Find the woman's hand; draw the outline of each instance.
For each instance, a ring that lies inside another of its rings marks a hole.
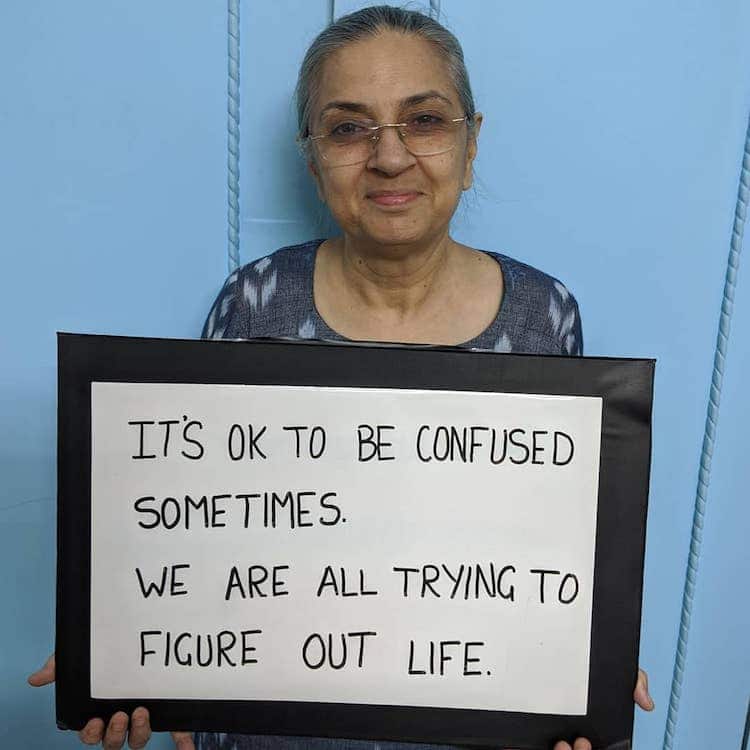
[[[636,686],[634,692],[634,699],[637,705],[644,710],[651,711],[654,709],[654,702],[649,693],[648,688],[648,674],[643,670],[639,668]]]
[[[103,720],[98,718],[90,720],[78,734],[83,744],[94,745],[101,743],[105,750],[118,750],[124,746],[126,739],[129,747],[135,750],[145,747],[151,736],[150,720],[148,710],[143,707],[137,707],[130,718],[125,712],[117,712],[111,718],[109,724],[106,728]],[[52,683],[55,679],[55,656],[53,652],[41,669],[29,676],[28,681],[30,685],[38,687]],[[170,732],[177,750],[195,750],[191,732]]]
[[[91,719],[79,733],[80,740],[86,744],[95,745],[101,742],[105,750],[118,750],[123,747],[127,736],[129,747],[135,750],[144,747],[150,739],[151,731],[148,710],[142,707],[137,707],[130,718],[130,731],[128,736],[128,715],[123,712],[118,712],[113,715],[106,729],[102,719]],[[648,691],[648,677],[645,671],[639,669],[636,685],[634,691],[634,699],[638,706],[647,711],[653,710],[654,703]],[[32,686],[41,686],[55,682],[55,657],[53,653],[41,669],[29,676],[28,681]],[[177,750],[195,750],[191,733],[174,731],[171,735]],[[572,746],[562,740],[555,745],[554,750],[592,750],[591,742],[584,738],[577,738]]]
[[[639,669],[637,681],[634,693],[634,700],[639,707],[647,711],[651,711],[654,707],[654,703],[648,691],[648,677],[645,671]],[[568,742],[560,741],[554,746],[554,750],[592,750],[592,745],[586,738],[577,738],[572,747]]]

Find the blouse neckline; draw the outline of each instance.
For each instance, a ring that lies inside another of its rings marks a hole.
[[[496,253],[479,250],[494,260],[499,265],[503,281],[503,293],[496,316],[486,328],[475,337],[465,342],[454,345],[459,348],[487,348],[486,339],[490,338],[494,341],[498,340],[504,323],[508,315],[509,299],[511,292],[511,286],[510,279],[504,268],[501,258],[506,259]],[[316,331],[318,332],[317,338],[350,341],[354,341],[331,328],[319,312],[314,297],[314,271],[318,250],[326,238],[311,241],[312,246],[308,256],[310,264],[309,272],[305,274],[306,282],[305,294],[307,298],[309,309],[311,309]]]

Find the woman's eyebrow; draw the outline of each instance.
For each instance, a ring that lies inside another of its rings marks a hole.
[[[331,101],[322,108],[320,115],[321,116],[330,109],[337,109],[351,111],[364,114],[367,114],[371,111],[367,105],[361,103],[342,101]]]
[[[453,104],[446,96],[435,90],[431,90],[412,95],[400,101],[399,107],[407,107],[416,105],[432,99],[438,99],[448,104]],[[320,114],[321,116],[329,110],[334,109],[343,110],[365,114],[370,114],[372,110],[369,106],[363,103],[335,100],[326,104],[322,109]]]
[[[411,106],[422,103],[425,101],[432,99],[439,99],[448,104],[453,104],[446,96],[435,90],[430,90],[428,91],[413,95],[401,101],[401,106]]]

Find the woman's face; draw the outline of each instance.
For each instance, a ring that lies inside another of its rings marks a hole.
[[[455,129],[455,148],[437,155],[416,157],[407,151],[395,128],[384,128],[368,160],[354,165],[332,166],[322,158],[314,145],[310,166],[320,193],[347,238],[361,243],[382,245],[408,245],[437,239],[445,234],[462,192],[471,185],[473,160],[476,153],[476,133],[469,137],[466,124],[462,123]],[[327,133],[330,125],[351,119],[388,123],[404,122],[408,116],[421,111],[439,111],[451,119],[464,116],[457,93],[443,62],[431,44],[417,36],[385,31],[373,37],[345,46],[329,58],[323,66],[318,94],[312,110],[311,134]],[[482,117],[477,116],[477,131]]]

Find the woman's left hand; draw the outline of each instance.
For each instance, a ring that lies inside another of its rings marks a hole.
[[[634,692],[634,699],[637,705],[644,710],[651,711],[654,707],[654,703],[648,691],[648,677],[645,671],[639,669],[637,681]],[[568,742],[560,741],[554,746],[554,750],[592,750],[592,745],[586,738],[577,738],[572,746]]]

